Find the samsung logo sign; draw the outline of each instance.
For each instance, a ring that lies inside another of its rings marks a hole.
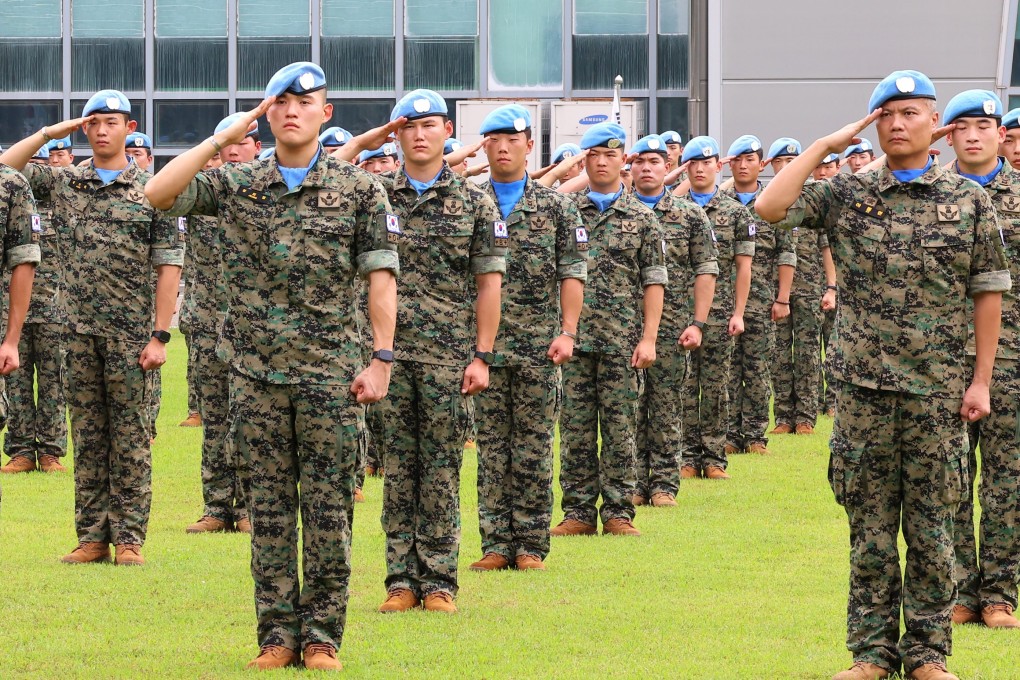
[[[604,114],[593,114],[580,119],[579,124],[584,125],[592,125],[604,122],[608,120],[609,116]]]

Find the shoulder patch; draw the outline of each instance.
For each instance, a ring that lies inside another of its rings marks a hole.
[[[454,198],[445,198],[443,204],[443,214],[447,216],[462,216],[464,213],[464,206],[462,201]]]
[[[886,213],[885,209],[872,200],[855,200],[849,205],[853,210],[859,213],[867,216],[881,219],[885,217]]]
[[[751,221],[748,226],[748,234],[751,236],[755,236],[757,232],[757,226],[755,222]]]
[[[1001,207],[1004,212],[1020,212],[1020,197],[1012,194],[1007,194],[1002,196]]]
[[[494,243],[496,247],[505,248],[509,246],[509,232],[505,221],[495,221],[493,224],[493,229]]]
[[[43,231],[41,219],[40,215],[36,214],[31,214],[31,228],[33,233],[40,233]]]
[[[339,191],[327,189],[317,191],[317,208],[338,208],[341,195]]]

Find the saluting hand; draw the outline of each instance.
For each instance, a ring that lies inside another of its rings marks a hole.
[[[676,183],[681,174],[687,171],[690,161],[681,164],[667,174],[664,179],[664,185],[672,185]]]
[[[841,154],[850,146],[861,142],[860,133],[878,119],[882,112],[881,107],[877,108],[864,118],[849,124],[821,139],[825,144],[828,151],[832,153]]]
[[[276,97],[267,97],[255,108],[242,114],[234,123],[221,132],[216,134],[216,139],[221,146],[226,146],[243,142],[247,134],[257,127],[257,119],[264,115],[268,109],[276,99]]]
[[[20,364],[20,359],[17,344],[5,342],[0,345],[0,375],[7,376],[19,368]]]
[[[52,139],[58,139],[66,137],[85,125],[93,121],[96,116],[90,115],[84,117],[67,120],[53,125],[46,126],[43,131],[48,136]]]

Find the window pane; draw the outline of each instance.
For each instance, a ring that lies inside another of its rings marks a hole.
[[[575,0],[574,31],[576,35],[611,35],[648,34],[647,0]]]
[[[61,118],[61,102],[12,102],[0,103],[0,146],[6,147],[29,136],[43,127],[58,122]]]
[[[310,12],[308,0],[238,0],[238,35],[242,37],[276,37],[280,36],[297,37],[308,37],[310,33]]]
[[[155,73],[156,89],[165,91],[194,90],[225,90],[227,86],[227,14],[225,3],[203,3],[192,0],[157,0],[155,10]]]
[[[298,3],[293,0],[238,0],[238,87],[244,90],[261,90],[276,71],[292,62],[311,60],[311,51],[309,6],[307,0]]]
[[[405,35],[409,37],[438,36],[478,36],[478,0],[406,0],[406,26]]]
[[[437,38],[406,38],[404,42],[405,76],[405,89],[421,88],[442,89],[477,89],[477,38]]]
[[[138,132],[147,132],[144,128],[145,122],[145,100],[139,99],[131,99],[131,119],[138,123]],[[72,140],[77,156],[81,158],[91,157],[91,150],[87,139],[83,131],[79,130],[73,133]],[[71,100],[71,117],[79,117],[87,100]]]
[[[574,35],[573,40],[573,70],[574,88],[581,89],[602,90],[611,94],[616,75],[623,75],[625,89],[642,89],[648,87],[648,39],[646,35]]]
[[[213,133],[215,127],[227,114],[227,101],[165,101],[155,103],[155,126],[156,132],[153,141],[155,147],[176,146],[193,146]]]
[[[663,89],[689,89],[689,35],[659,35],[657,48],[658,86]]]
[[[61,27],[61,0],[24,0],[16,2],[0,2],[0,65],[0,91],[58,91],[62,90]]]
[[[323,36],[361,36],[394,37],[394,11],[393,0],[322,0],[321,11],[321,31]]]
[[[689,34],[689,22],[690,0],[674,0],[659,3],[659,25],[658,30],[659,34],[684,35]]]
[[[688,98],[682,97],[674,98],[658,98],[657,108],[658,134],[667,130],[673,130],[679,132],[685,143],[690,137],[688,114]]]
[[[140,90],[144,88],[144,53],[143,0],[73,0],[72,5],[72,90],[93,91],[106,88],[126,90]]]
[[[156,0],[155,9],[155,17],[156,35],[163,38],[174,37],[190,37],[226,38],[227,34],[227,4],[221,0],[217,2],[209,0]]]
[[[321,39],[321,65],[326,75],[328,87],[333,89],[354,90],[395,90],[395,39],[391,37],[321,37]]]
[[[80,38],[103,38],[107,37],[126,38],[142,38],[144,29],[143,24],[143,0],[72,0],[72,36]]]
[[[563,34],[562,27],[563,6],[560,0],[492,0],[490,7],[490,25],[489,30],[492,62],[490,82],[493,87],[560,86],[563,82],[562,59]]]
[[[388,121],[390,113],[396,101],[392,99],[335,99],[330,101],[334,106],[333,117],[323,128],[338,126],[342,127],[355,135],[363,133]]]
[[[40,38],[61,38],[61,0],[21,0],[17,2],[7,0],[0,4],[0,37],[5,38],[23,37]]]

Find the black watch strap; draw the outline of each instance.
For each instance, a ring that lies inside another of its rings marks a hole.
[[[372,353],[371,358],[376,359],[388,363],[392,363],[394,360],[394,355],[392,350],[383,349],[381,350],[377,350]]]
[[[494,364],[495,358],[495,354],[492,352],[475,351],[474,357],[483,361],[486,365],[490,366]]]
[[[168,343],[171,339],[171,335],[168,331],[162,330],[152,330],[151,337],[155,339],[164,344]]]
[[[691,321],[691,325],[703,331],[705,327],[706,323],[701,321],[695,320]]]

